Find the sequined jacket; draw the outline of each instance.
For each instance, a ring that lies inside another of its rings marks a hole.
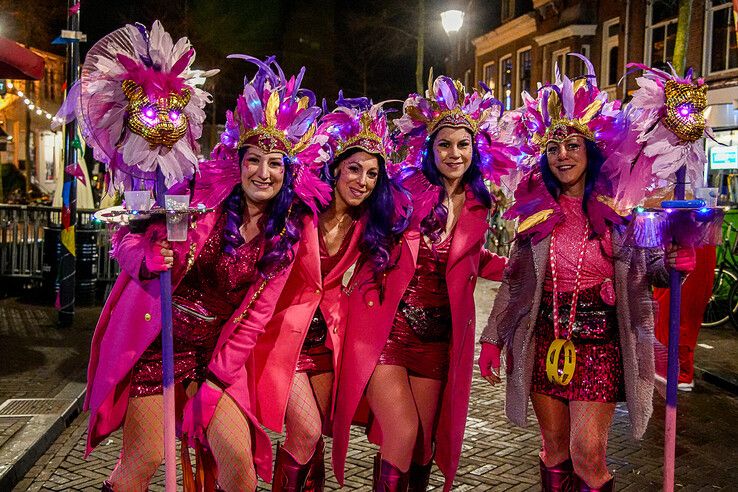
[[[668,286],[668,272],[665,265],[663,250],[634,248],[623,244],[622,228],[612,227],[614,266],[614,285],[616,293],[616,307],[623,363],[625,391],[632,435],[637,439],[642,437],[652,413],[654,370],[654,304],[652,300],[652,286]],[[527,425],[528,403],[531,389],[535,352],[533,331],[538,314],[549,255],[550,234],[533,245],[529,236],[515,241],[487,326],[482,335],[482,339],[497,340],[505,344],[506,363],[506,414],[511,421],[521,426]]]

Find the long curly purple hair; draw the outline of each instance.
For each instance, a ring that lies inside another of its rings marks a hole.
[[[276,274],[293,260],[293,246],[299,241],[303,215],[309,212],[303,204],[295,199],[295,193],[293,187],[293,171],[294,165],[286,155],[283,159],[284,171],[284,180],[280,190],[267,206],[263,231],[265,237],[264,248],[265,253],[257,263],[257,267],[262,276],[269,277]],[[241,183],[238,183],[226,199],[224,207],[227,214],[224,235],[225,240],[224,251],[231,256],[239,246],[243,245],[245,241],[239,230],[243,222],[243,215],[245,204],[245,198]],[[241,163],[247,150],[243,146],[238,153]]]
[[[392,250],[409,223],[409,219],[394,216],[395,206],[393,189],[396,185],[388,176],[385,160],[380,154],[370,154],[378,159],[379,169],[377,183],[368,198],[360,205],[362,212],[368,214],[368,218],[359,247],[365,261],[370,262],[375,279],[394,265],[391,256]],[[333,186],[336,179],[332,173],[341,163],[351,156],[363,150],[359,148],[352,148],[335,157],[330,167],[324,171],[324,177]]]
[[[444,203],[446,197],[446,191],[443,185],[443,176],[436,166],[433,149],[433,145],[440,129],[439,127],[426,141],[421,162],[421,170],[430,183],[441,187],[437,202],[428,215],[421,220],[420,227],[421,233],[429,238],[433,244],[439,242],[442,234],[445,230],[448,217],[448,210]],[[474,196],[487,208],[492,208],[493,201],[489,191],[484,182],[480,167],[480,156],[476,144],[473,143],[471,164],[462,177],[461,185],[469,185]]]

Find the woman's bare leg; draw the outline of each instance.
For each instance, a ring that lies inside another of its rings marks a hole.
[[[568,404],[559,399],[537,393],[531,393],[531,398],[536,416],[540,427],[542,438],[542,449],[540,456],[545,466],[554,467],[569,459],[570,413]]]

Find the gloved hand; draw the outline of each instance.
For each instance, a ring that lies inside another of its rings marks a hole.
[[[670,268],[683,273],[688,273],[692,271],[696,268],[696,256],[694,247],[686,247],[670,246],[667,251],[667,262]]]
[[[169,241],[164,240],[151,243],[147,248],[144,254],[144,258],[143,273],[148,274],[147,276],[155,275],[172,268],[174,256],[174,252],[170,247]]]
[[[182,435],[186,437],[189,446],[194,448],[197,440],[204,446],[207,446],[206,430],[215,412],[218,403],[224,392],[219,388],[215,387],[206,381],[201,386],[195,395],[187,401],[183,410],[182,431]]]
[[[490,384],[494,385],[501,382],[500,376],[501,354],[501,347],[491,343],[481,343],[481,352],[478,361],[478,365],[480,370],[481,376],[487,380]]]

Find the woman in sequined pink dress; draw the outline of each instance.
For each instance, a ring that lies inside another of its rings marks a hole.
[[[663,250],[634,248],[624,241],[624,219],[612,207],[606,184],[599,178],[601,166],[619,136],[618,105],[607,101],[597,88],[592,77],[573,86],[567,78],[555,91],[546,86],[538,93],[539,101],[528,96],[519,121],[530,122],[520,134],[527,135],[531,157],[538,160],[536,168],[523,178],[515,193],[515,203],[505,217],[518,219],[518,229],[508,265],[487,326],[480,339],[482,346],[479,362],[481,373],[492,385],[499,383],[501,351],[506,355],[506,414],[516,424],[525,426],[529,399],[541,430],[540,472],[543,491],[612,491],[614,480],[607,469],[606,452],[609,430],[617,402],[626,401],[634,438],[642,437],[651,414],[654,376],[652,286],[668,284],[668,266],[688,271],[694,259],[686,251],[670,251],[667,259]],[[537,113],[545,105],[548,113]]]
[[[122,424],[123,442],[120,460],[102,490],[144,491],[163,458],[162,362],[160,332],[159,272],[171,268],[173,295],[174,381],[177,397],[177,417],[183,437],[192,446],[210,451],[197,453],[205,459],[210,491],[216,479],[222,490],[256,490],[257,473],[267,480],[271,475],[271,443],[252,415],[252,390],[249,383],[251,350],[270,317],[290,270],[302,227],[313,219],[309,208],[316,200],[325,204],[329,190],[308,165],[299,164],[298,155],[307,163],[308,140],[301,146],[303,132],[314,131],[320,108],[299,102],[303,95],[285,91],[286,82],[266,64],[259,62],[260,70],[250,84],[263,87],[266,79],[274,90],[259,93],[282,101],[280,107],[265,111],[283,111],[301,119],[299,132],[287,133],[286,127],[274,128],[277,114],[228,114],[228,125],[212,160],[202,163],[193,183],[178,192],[189,192],[192,204],[214,210],[191,222],[186,241],[168,243],[163,223],[151,223],[142,234],[121,229],[114,239],[115,255],[123,269],[104,308],[94,335],[89,370],[86,406],[90,411],[88,452]],[[182,465],[185,476],[192,473],[187,459]],[[238,108],[245,107],[244,101],[238,100]]]
[[[339,483],[343,482],[350,427],[353,421],[369,422],[369,439],[380,446],[379,453],[374,459],[374,490],[383,492],[426,491],[434,459],[445,476],[445,490],[451,489],[460,457],[469,399],[473,362],[475,310],[473,293],[477,278],[499,279],[506,261],[484,249],[487,216],[493,203],[482,176],[495,181],[501,172],[500,164],[481,148],[492,144],[486,129],[493,128],[499,115],[499,104],[488,93],[467,93],[461,84],[440,76],[432,87],[433,95],[429,100],[413,94],[405,103],[405,111],[397,126],[407,139],[408,155],[400,181],[412,198],[410,224],[392,255],[398,255],[397,265],[377,282],[369,268],[358,268],[347,287],[348,315],[335,407],[333,431],[333,468]]]
[[[334,383],[341,355],[345,325],[346,300],[343,291],[343,276],[357,261],[369,263],[378,276],[391,266],[389,253],[397,239],[393,195],[396,191],[387,174],[387,157],[391,149],[386,114],[380,105],[372,105],[367,98],[345,99],[341,95],[333,112],[323,116],[316,134],[316,139],[327,139],[327,150],[332,157],[325,177],[333,186],[333,201],[320,213],[318,222],[307,224],[303,230],[295,263],[272,318],[254,349],[256,398],[255,413],[261,423],[275,432],[286,432],[284,444],[278,447],[272,487],[273,491],[323,491],[325,477],[323,434],[330,435],[330,420]]]

